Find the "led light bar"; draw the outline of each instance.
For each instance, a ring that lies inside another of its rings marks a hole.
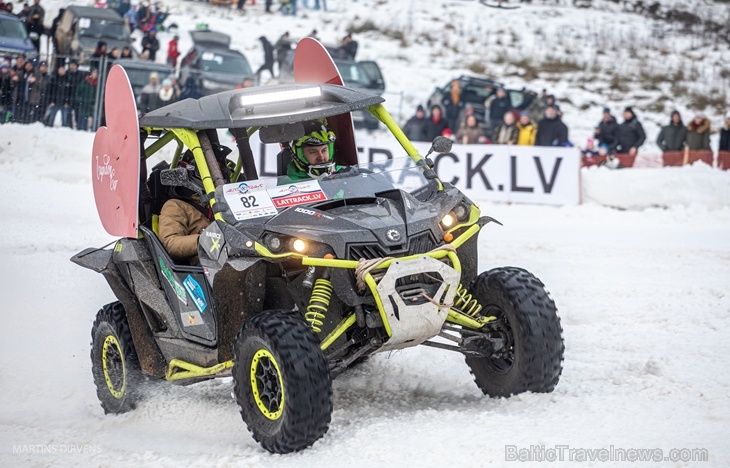
[[[248,94],[240,96],[239,97],[238,103],[240,107],[254,106],[255,105],[281,102],[300,99],[315,98],[321,97],[321,89],[318,87],[310,87],[301,89],[255,94]]]

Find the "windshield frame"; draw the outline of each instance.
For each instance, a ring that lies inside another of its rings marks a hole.
[[[380,194],[395,190],[402,190],[414,195],[435,182],[426,178],[422,171],[411,158],[405,157],[361,163],[351,166],[344,166],[338,172],[316,179],[292,179],[286,176],[266,177],[254,180],[226,184],[216,189],[216,199],[230,208],[226,210],[228,216],[235,218],[235,222],[260,222],[278,214],[289,207],[310,205],[327,201],[375,198]],[[246,206],[246,211],[237,202],[243,198],[244,204],[257,203],[263,209],[259,210]]]

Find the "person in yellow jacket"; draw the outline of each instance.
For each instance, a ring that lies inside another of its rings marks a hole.
[[[520,118],[516,125],[519,133],[517,141],[517,145],[530,146],[534,146],[537,132],[537,125],[530,117],[528,113],[524,112],[520,114]]]

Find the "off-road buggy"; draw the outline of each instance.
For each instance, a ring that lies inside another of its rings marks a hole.
[[[176,103],[137,118],[124,70],[114,67],[107,86],[107,127],[98,130],[92,159],[95,195],[101,220],[109,233],[122,238],[107,247],[85,249],[71,260],[104,275],[118,300],[101,308],[92,327],[92,368],[98,396],[106,413],[120,413],[132,409],[151,379],[184,384],[231,375],[242,417],[254,437],[267,451],[285,453],[304,449],[326,434],[332,414],[332,379],[371,354],[421,345],[462,353],[480,389],[488,396],[504,397],[523,392],[551,392],[561,374],[564,346],[555,304],[540,281],[526,270],[509,266],[479,273],[477,236],[483,226],[493,221],[455,187],[438,179],[428,155],[420,155],[382,105],[383,97],[332,84],[299,83],[242,89]],[[215,220],[199,235],[198,266],[175,263],[156,234],[159,209],[175,187],[195,185],[179,162],[189,150],[202,178],[201,200],[209,204]],[[257,132],[262,143],[286,143],[303,135],[303,121],[326,119],[337,135],[335,157],[347,169],[318,179],[295,182],[283,177],[288,159],[284,150],[269,167],[276,166],[276,177],[259,177],[264,161],[254,159],[249,137]],[[386,126],[403,147],[404,158],[359,165],[349,113],[365,108]],[[222,176],[220,147],[211,141],[211,129],[228,129],[236,137],[238,154],[227,180]],[[431,150],[448,151],[451,143],[437,138]],[[156,158],[164,160],[148,171],[145,163]]]

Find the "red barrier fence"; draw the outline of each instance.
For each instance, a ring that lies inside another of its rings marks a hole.
[[[681,166],[701,161],[713,167],[723,170],[730,170],[730,151],[722,151],[714,153],[710,150],[694,150],[692,151],[682,151],[666,152],[659,154],[641,154],[642,162],[641,167],[677,166]],[[633,167],[638,155],[631,156],[625,153],[619,153],[614,155],[623,168]],[[582,166],[587,167],[601,165],[606,158],[602,156],[582,156]]]

